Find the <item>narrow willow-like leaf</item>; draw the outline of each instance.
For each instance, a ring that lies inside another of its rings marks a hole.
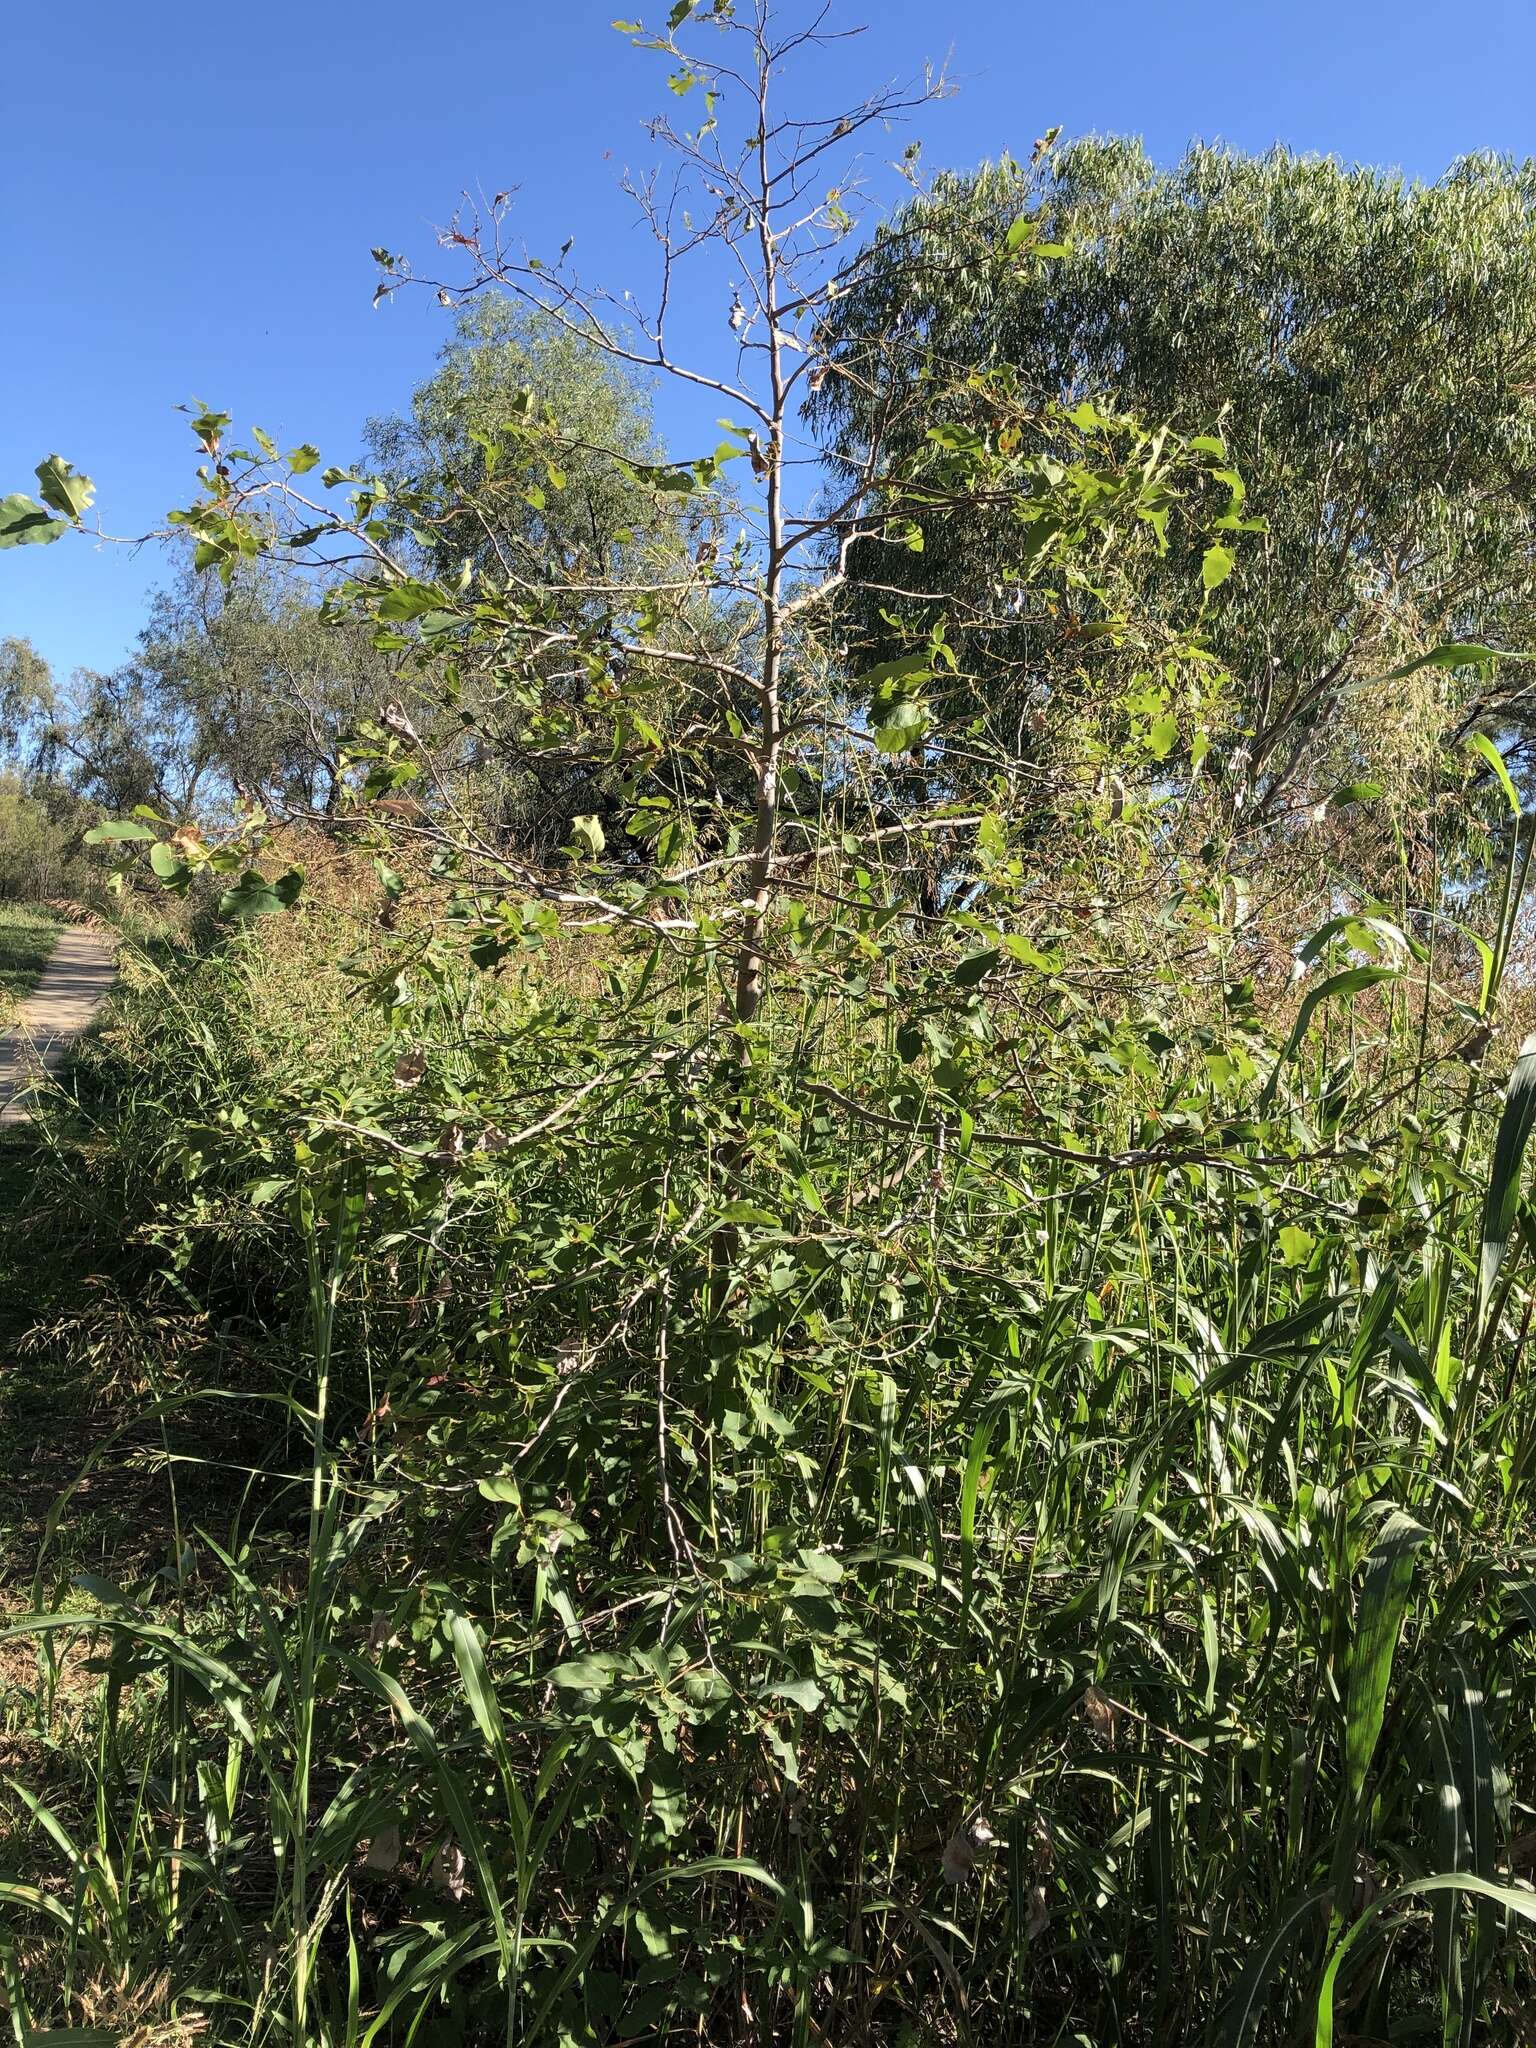
[[[1225,2016],[1221,2037],[1224,2048],[1240,2048],[1262,2016],[1270,1986],[1283,1960],[1296,1942],[1309,1918],[1315,1918],[1325,1911],[1331,1888],[1319,1885],[1285,1902],[1273,1917],[1267,1932],[1252,1950]]]
[[[433,1772],[454,1837],[474,1868],[481,1903],[491,1918],[504,1970],[511,1965],[512,1946],[502,1901],[484,1835],[477,1821],[472,1793],[466,1780],[447,1761],[432,1728],[391,1675],[350,1654],[342,1653],[340,1660],[360,1683],[387,1701],[397,1715],[410,1742]]]
[[[1513,1225],[1525,1152],[1536,1118],[1536,1035],[1526,1039],[1510,1076],[1496,1140],[1483,1209],[1476,1320],[1479,1331],[1483,1328]]]
[[[1307,994],[1300,1007],[1293,1029],[1267,1081],[1261,1097],[1262,1104],[1267,1107],[1272,1103],[1282,1071],[1299,1047],[1318,1008],[1333,997],[1355,994],[1371,986],[1400,978],[1400,969],[1381,966],[1362,966],[1343,970],[1327,978]]]
[[[1514,818],[1518,820],[1522,814],[1521,802],[1502,755],[1491,739],[1483,733],[1473,733],[1466,741],[1469,750],[1476,752],[1493,769]]]
[[[985,1417],[977,1426],[972,1438],[962,1483],[960,1512],[961,1562],[961,1594],[963,1610],[969,1616],[974,1574],[975,1542],[975,1521],[981,1471],[992,1427],[991,1420]]]
[[[1414,1880],[1386,1894],[1369,1906],[1332,1948],[1320,1987],[1314,2033],[1314,2048],[1333,2048],[1335,1999],[1340,1970],[1357,1942],[1376,1931],[1374,1923],[1395,1907],[1414,1897],[1431,1897],[1442,1891],[1459,1892],[1491,1901],[1528,1922],[1536,1922],[1536,1893],[1484,1879],[1469,1873],[1447,1873]]]
[[[1344,1748],[1347,1796],[1339,1817],[1333,1871],[1336,1916],[1340,1909],[1340,1900],[1351,1881],[1366,1780],[1381,1734],[1392,1670],[1412,1583],[1415,1555],[1430,1533],[1404,1511],[1391,1513],[1368,1559],[1358,1601],[1346,1690]]]

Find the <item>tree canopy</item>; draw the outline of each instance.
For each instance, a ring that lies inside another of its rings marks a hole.
[[[853,286],[832,311],[836,365],[810,407],[846,469],[877,426],[894,452],[913,449],[939,422],[924,393],[1007,364],[1029,404],[1088,396],[1222,440],[1235,476],[1233,514],[1264,521],[1255,560],[1209,619],[1209,640],[1237,681],[1233,732],[1255,816],[1371,771],[1409,784],[1442,738],[1470,722],[1484,694],[1477,676],[1453,692],[1438,669],[1359,695],[1359,687],[1447,641],[1523,646],[1536,572],[1536,167],[1474,157],[1433,185],[1278,149],[1260,158],[1202,145],[1164,170],[1135,141],[1088,139],[967,174],[943,174],[880,232]],[[985,634],[988,708],[1007,717],[1059,637],[1057,620],[1010,632],[1005,533],[985,508],[930,525],[921,557],[865,551],[854,564],[866,582],[851,615],[856,638],[875,658],[893,644],[891,615],[958,610],[974,651]],[[1185,586],[1177,548],[1148,555],[1138,574],[1149,602]],[[1529,744],[1521,677],[1500,697],[1503,718]],[[879,344],[899,314],[901,347]],[[1221,582],[1230,565],[1218,554],[1207,573]]]

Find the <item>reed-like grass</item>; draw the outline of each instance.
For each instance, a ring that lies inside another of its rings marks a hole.
[[[366,964],[329,914],[212,951],[143,958],[82,1079],[80,1120],[44,1135],[30,1217],[110,1269],[121,1321],[74,1322],[26,1349],[120,1390],[82,1478],[9,1561],[0,1842],[0,1958],[21,2039],[86,2023],[231,2042],[1146,2042],[1517,2038],[1532,1987],[1522,1945],[1536,1790],[1529,1207],[1520,1187],[1536,1060],[1446,1051],[1445,992],[1492,1016],[1524,880],[1512,865],[1480,995],[1457,980],[1467,947],[1385,939],[1375,980],[1321,948],[1317,1002],[1269,1021],[1230,985],[1217,1020],[1176,1029],[1106,1002],[1052,1033],[1004,991],[983,1018],[989,1087],[949,1114],[977,1005],[954,993],[914,1053],[909,1013],[810,987],[763,1025],[746,1187],[722,1207],[717,1136],[741,1077],[714,1064],[707,978],[629,988],[597,1067],[591,992],[536,956],[510,981],[442,965],[356,1023]]]

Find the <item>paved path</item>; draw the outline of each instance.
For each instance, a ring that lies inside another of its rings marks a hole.
[[[0,1126],[30,1118],[29,1095],[39,1073],[57,1071],[64,1063],[73,1045],[100,1009],[115,978],[114,952],[106,939],[87,928],[65,928],[33,993],[22,1005],[16,1025],[0,1035]]]

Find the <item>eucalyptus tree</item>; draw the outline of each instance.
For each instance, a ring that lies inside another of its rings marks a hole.
[[[1007,364],[1031,405],[1084,395],[1219,438],[1232,466],[1232,525],[1262,520],[1254,564],[1208,619],[1209,642],[1236,678],[1227,758],[1230,778],[1251,822],[1268,823],[1366,773],[1420,802],[1438,743],[1484,718],[1530,743],[1524,668],[1490,690],[1486,665],[1471,655],[1453,685],[1440,658],[1375,690],[1362,687],[1450,642],[1528,647],[1536,588],[1536,166],[1469,158],[1432,185],[1277,149],[1259,158],[1202,146],[1163,170],[1134,141],[1087,139],[1056,147],[1044,137],[1028,165],[1005,159],[973,174],[943,174],[879,231],[855,286],[830,312],[836,368],[810,404],[842,474],[855,474],[873,431],[897,448],[913,449],[943,416],[922,395]],[[993,509],[978,506],[930,531],[922,558],[858,558],[849,629],[876,659],[901,641],[897,625],[947,611],[986,681],[972,699],[984,717],[1005,721],[1043,707],[1042,664],[1078,622],[1059,613],[1020,620],[1005,567],[1012,539]],[[1134,565],[1147,605],[1178,602],[1189,568],[1178,543]],[[1002,239],[1019,250],[1009,266],[988,259]],[[1208,569],[1213,584],[1228,572],[1224,553]],[[1051,719],[1075,710],[1055,692]]]
[[[441,288],[454,310],[453,334],[439,352],[436,370],[414,392],[407,412],[370,420],[364,438],[368,461],[415,510],[398,522],[392,545],[427,576],[456,578],[466,562],[514,586],[562,588],[569,604],[601,605],[615,588],[650,585],[675,591],[692,581],[695,558],[717,546],[725,511],[720,494],[657,492],[662,453],[653,418],[655,379],[604,346],[605,333],[582,332],[501,286],[493,288],[464,299]],[[460,708],[472,717],[468,774],[487,830],[523,850],[547,854],[559,845],[571,815],[588,814],[621,833],[623,822],[601,763],[552,752],[538,760],[493,736],[486,692],[472,667],[464,676]],[[533,427],[541,437],[546,463],[538,478],[527,478],[505,461],[505,443]],[[406,283],[406,264],[379,249],[382,298]],[[421,515],[424,492],[436,496],[431,517]]]
[[[477,503],[484,525],[476,550],[478,559],[518,559],[525,568],[549,560],[586,563],[601,573],[622,568],[628,550],[659,540],[651,495],[635,482],[625,465],[656,462],[661,452],[652,416],[652,388],[644,377],[614,361],[594,339],[570,331],[509,295],[497,293],[464,302],[455,310],[453,334],[439,351],[436,370],[413,392],[408,411],[371,419],[364,437],[368,462],[388,479],[449,484]],[[559,425],[560,487],[495,494],[491,489],[495,442],[531,393],[536,393]],[[442,555],[430,533],[423,538],[435,571],[456,573],[460,562]],[[460,521],[450,545],[462,549],[469,535]]]
[[[155,593],[130,666],[165,721],[174,721],[185,755],[204,759],[223,799],[249,797],[275,814],[333,816],[341,795],[344,739],[360,717],[374,712],[395,686],[391,664],[373,646],[371,636],[324,614],[325,585],[265,559],[242,564],[227,584],[211,569],[198,570],[184,557],[169,582]]]

